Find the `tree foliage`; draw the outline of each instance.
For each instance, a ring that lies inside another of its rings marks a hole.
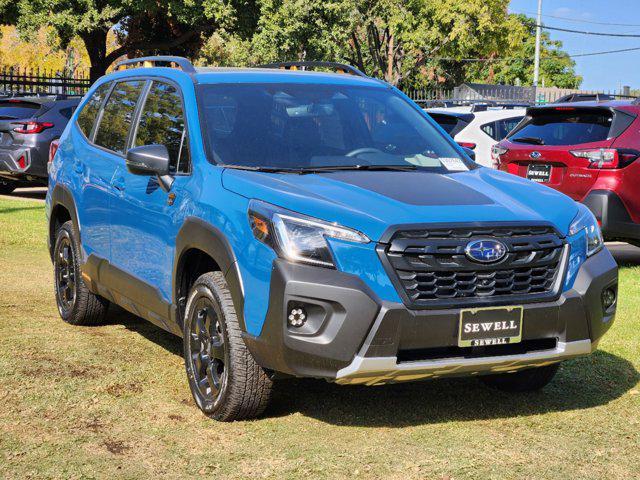
[[[511,58],[509,60],[486,63],[478,63],[469,65],[467,75],[470,81],[478,81],[495,83],[531,85],[534,67],[533,61],[535,49],[535,19],[521,15],[511,15],[519,24],[519,28],[512,31],[512,45],[510,49],[498,56]],[[579,88],[583,78],[575,73],[575,63],[567,53],[562,50],[562,42],[551,40],[547,32],[542,31],[540,56],[541,56],[539,85],[554,86],[560,88]]]
[[[89,59],[83,44],[78,37],[71,40],[66,47],[62,48],[58,38],[50,28],[43,27],[27,37],[19,35],[15,27],[6,25],[0,27],[0,66],[47,70],[58,72],[64,71],[68,74],[72,74],[78,70],[86,70],[90,67]]]
[[[518,80],[525,85],[532,79],[533,38],[531,18],[507,14],[508,0],[329,0],[258,0],[259,12],[258,28],[252,38],[240,39],[231,34],[216,34],[207,41],[201,53],[203,62],[217,64],[241,64],[296,59],[345,61],[355,65],[366,73],[406,87],[452,86],[471,79],[492,82],[508,82]],[[575,76],[571,60],[563,53],[559,42],[553,42],[545,36],[544,54],[558,58],[556,62],[545,60],[543,75],[547,83],[563,86],[580,84],[580,78]],[[522,60],[511,62],[491,62],[475,64],[463,61],[467,58],[491,59],[514,55]]]
[[[217,28],[225,28],[233,32],[239,21],[247,21],[245,9],[251,11],[252,0],[166,0],[162,2],[150,0],[0,0],[0,13],[3,23],[15,24],[23,32],[33,31],[43,26],[54,28],[64,48],[75,36],[81,38],[91,61],[91,77],[95,78],[103,74],[112,63],[123,55],[163,52],[193,53],[200,47],[202,35],[211,35]],[[107,52],[107,39],[110,31],[115,31],[119,40],[118,48]],[[237,28],[238,34],[242,34],[244,26]],[[239,8],[243,9],[241,13],[237,13]]]

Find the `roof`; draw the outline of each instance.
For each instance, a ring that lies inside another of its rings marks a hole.
[[[266,68],[219,68],[205,67],[196,69],[194,76],[196,82],[200,84],[237,82],[242,83],[282,83],[319,84],[331,84],[388,87],[388,85],[376,79],[368,77],[362,77],[354,75],[300,70],[295,71]]]

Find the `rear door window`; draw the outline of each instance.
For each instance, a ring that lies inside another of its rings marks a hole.
[[[126,148],[128,135],[132,122],[137,102],[145,82],[142,80],[133,80],[135,81],[118,82],[114,87],[105,104],[95,137],[95,144],[120,154],[124,154]]]
[[[608,138],[612,123],[612,113],[605,111],[555,111],[547,113],[537,113],[527,120],[524,126],[509,136],[510,140],[517,143],[524,143],[542,145],[571,145],[602,141]]]
[[[77,119],[77,123],[81,130],[87,138],[90,138],[94,123],[96,119],[105,96],[108,92],[111,85],[111,81],[98,87],[91,97],[86,103],[79,114]]]
[[[188,146],[182,102],[180,93],[176,87],[168,83],[153,81],[141,113],[134,142],[134,146],[139,146],[155,144],[161,144],[166,146],[169,153],[172,170],[178,173],[187,173],[189,169],[189,163]]]
[[[9,100],[0,101],[0,120],[24,119],[31,118],[41,109],[41,104],[30,102],[11,99]]]

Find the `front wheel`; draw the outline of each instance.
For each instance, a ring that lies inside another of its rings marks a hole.
[[[505,373],[483,376],[478,377],[487,385],[500,390],[510,392],[530,392],[539,390],[545,387],[553,379],[559,368],[559,363],[540,367],[531,368],[510,373]]]
[[[226,281],[221,272],[209,272],[198,278],[191,289],[185,312],[183,346],[186,371],[191,391],[197,406],[207,415],[219,421],[230,421],[248,419],[259,416],[265,409],[271,396],[272,382],[268,375],[255,361],[241,337],[241,332]]]

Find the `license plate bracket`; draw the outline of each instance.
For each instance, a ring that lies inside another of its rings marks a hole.
[[[484,346],[519,343],[522,337],[523,306],[505,306],[503,307],[485,307],[465,309],[461,310],[459,320],[458,347]]]
[[[527,179],[539,183],[547,183],[550,181],[551,177],[552,166],[548,164],[529,164],[527,168]]]

